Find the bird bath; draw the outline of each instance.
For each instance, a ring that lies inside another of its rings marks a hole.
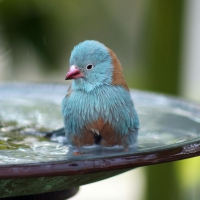
[[[84,153],[79,156],[74,156],[71,149],[68,146],[58,142],[64,138],[58,135],[53,141],[43,137],[45,132],[51,131],[61,128],[63,124],[61,113],[61,102],[67,90],[67,85],[36,84],[22,83],[0,83],[0,192],[0,198],[5,197],[30,195],[61,191],[67,191],[72,195],[78,191],[78,186],[105,179],[134,168],[149,165],[173,161],[200,155],[200,105],[180,99],[162,95],[131,90],[131,94],[134,100],[135,106],[139,116],[141,125],[139,132],[137,149],[131,149],[125,153],[122,148],[84,148]]]

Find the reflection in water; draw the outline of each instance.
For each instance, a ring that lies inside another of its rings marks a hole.
[[[57,129],[63,126],[63,122],[60,110],[60,103],[67,89],[67,86],[62,86],[44,85],[40,86],[36,85],[26,85],[16,84],[15,86],[7,84],[0,86],[0,151],[0,164],[14,164],[40,162],[68,160],[74,160],[90,158],[107,157],[117,155],[150,151],[156,148],[161,149],[170,147],[170,145],[177,145],[195,138],[199,137],[200,133],[200,116],[194,113],[194,106],[182,101],[177,100],[155,95],[147,95],[147,93],[135,92],[133,94],[137,110],[140,118],[141,126],[139,133],[137,149],[130,149],[129,152],[123,152],[123,147],[102,148],[98,146],[90,147],[86,147],[82,149],[83,154],[80,156],[72,156],[73,148],[58,142],[66,139],[61,136],[54,138],[57,142],[51,141],[43,136],[45,132]]]

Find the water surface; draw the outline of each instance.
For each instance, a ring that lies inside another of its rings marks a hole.
[[[62,144],[64,137],[54,138],[56,142],[50,140],[44,137],[44,133],[50,131],[63,127],[63,121],[61,113],[61,102],[66,93],[68,85],[59,85],[15,84],[0,84],[0,165],[11,164],[33,163],[66,160],[83,160],[92,158],[109,157],[120,155],[138,153],[164,149],[183,144],[200,136],[200,106],[178,99],[155,94],[136,91],[132,91],[132,96],[134,100],[135,106],[138,113],[141,125],[139,132],[137,149],[131,149],[127,152],[123,152],[123,148],[102,148],[96,147],[83,149],[84,154],[80,156],[74,156],[71,148],[67,145]]]

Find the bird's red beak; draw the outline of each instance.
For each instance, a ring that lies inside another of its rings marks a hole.
[[[84,77],[84,76],[78,68],[74,65],[72,65],[69,70],[67,74],[66,75],[65,80],[74,79],[75,79],[79,78]]]

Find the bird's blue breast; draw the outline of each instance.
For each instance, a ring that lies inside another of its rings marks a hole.
[[[64,117],[65,129],[68,134],[72,134],[81,135],[81,131],[90,124],[102,118],[105,123],[108,122],[117,133],[122,135],[127,134],[130,130],[139,129],[139,124],[138,117],[133,104],[129,91],[125,90],[122,86],[114,86],[104,85],[106,86],[96,88],[90,92],[86,92],[82,90],[78,90],[72,91],[70,95],[66,96],[63,100],[62,105],[62,112]]]

